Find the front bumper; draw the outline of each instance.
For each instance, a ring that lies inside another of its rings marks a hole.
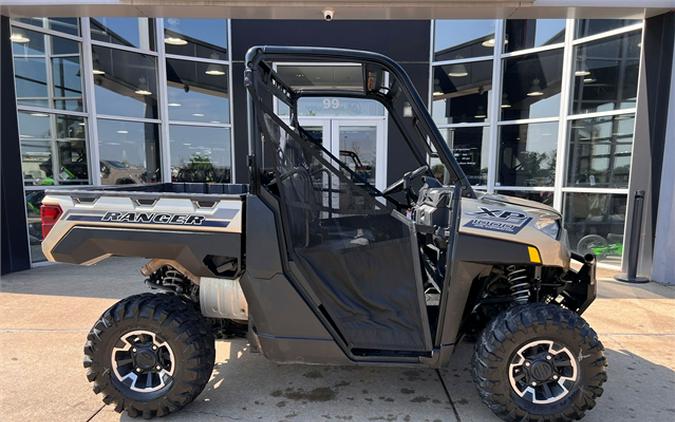
[[[581,268],[577,271],[571,268],[566,272],[564,279],[568,282],[561,294],[563,298],[560,303],[569,309],[573,310],[581,315],[595,299],[597,295],[596,264],[595,256],[589,254],[585,256],[572,252],[571,259],[582,264]]]

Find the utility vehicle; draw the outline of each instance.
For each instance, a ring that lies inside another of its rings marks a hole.
[[[595,404],[606,378],[603,348],[596,334],[580,316],[596,297],[595,258],[571,253],[559,213],[544,204],[474,191],[402,67],[385,56],[369,52],[326,48],[260,46],[249,49],[245,61],[245,83],[248,93],[250,184],[170,184],[48,191],[41,209],[44,253],[48,260],[89,265],[111,256],[136,256],[150,258],[142,270],[150,286],[165,292],[128,297],[106,310],[87,336],[84,363],[92,388],[118,411],[147,418],[172,413],[194,400],[208,382],[214,363],[214,338],[224,331],[245,330],[253,347],[275,362],[339,365],[395,365],[441,368],[451,359],[454,348],[464,336],[477,337],[472,365],[474,379],[483,401],[505,420],[576,420]],[[387,111],[390,139],[405,146],[416,167],[381,191],[368,182],[362,172],[350,170],[351,154],[334,153],[298,121],[298,103],[307,97],[332,97],[379,102]],[[292,86],[274,68],[278,62],[348,63],[358,66],[360,76],[347,87],[320,83]],[[430,156],[444,167],[444,181],[436,179],[427,164]]]

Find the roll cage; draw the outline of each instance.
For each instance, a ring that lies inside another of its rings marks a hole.
[[[254,46],[249,49],[246,55],[245,84],[248,90],[249,163],[251,190],[254,194],[260,187],[261,171],[264,167],[263,158],[264,148],[260,133],[256,128],[257,113],[262,109],[266,113],[273,113],[273,105],[269,102],[273,96],[290,108],[290,127],[303,131],[298,122],[297,101],[303,97],[340,97],[376,100],[384,106],[413,154],[420,165],[427,164],[426,156],[436,155],[449,173],[449,178],[445,184],[460,186],[462,196],[475,198],[475,194],[468,179],[457,162],[432,119],[410,79],[400,65],[383,55],[366,51],[332,48],[271,46]],[[272,65],[276,62],[341,62],[361,65],[362,83],[361,89],[346,88],[340,89],[335,87],[312,89],[294,88],[282,79]],[[378,190],[364,181],[363,185],[376,196],[383,196]],[[328,151],[324,150],[325,154],[333,158],[336,163],[351,173],[349,169]],[[258,107],[253,107],[254,100]]]

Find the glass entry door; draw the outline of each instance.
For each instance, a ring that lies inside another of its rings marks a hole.
[[[324,147],[370,184],[381,190],[386,187],[386,146],[384,132],[384,119],[331,119],[299,118],[300,125],[316,139],[321,139]]]

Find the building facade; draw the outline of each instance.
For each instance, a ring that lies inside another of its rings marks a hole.
[[[638,119],[648,104],[639,104],[646,21],[634,19],[578,19],[313,21],[119,17],[25,18],[4,18],[3,47],[10,46],[17,138],[2,136],[3,152],[8,142],[16,142],[22,184],[2,187],[22,191],[22,204],[11,209],[3,197],[3,226],[25,225],[27,244],[24,252],[16,242],[12,255],[26,254],[33,265],[42,261],[39,207],[45,188],[167,182],[247,182],[246,94],[243,86],[244,54],[251,45],[265,44],[333,46],[382,52],[401,63],[428,104],[431,114],[476,189],[523,197],[548,204],[562,211],[573,250],[596,253],[603,264],[619,267],[626,256],[627,222],[632,201],[631,178],[655,163],[639,158]],[[346,99],[322,98],[299,104],[302,124],[330,139],[345,159],[358,159],[375,185],[382,188],[416,165],[398,140],[389,138],[384,109]],[[277,71],[294,79],[294,85],[318,83],[350,84],[350,65],[277,63]]]

